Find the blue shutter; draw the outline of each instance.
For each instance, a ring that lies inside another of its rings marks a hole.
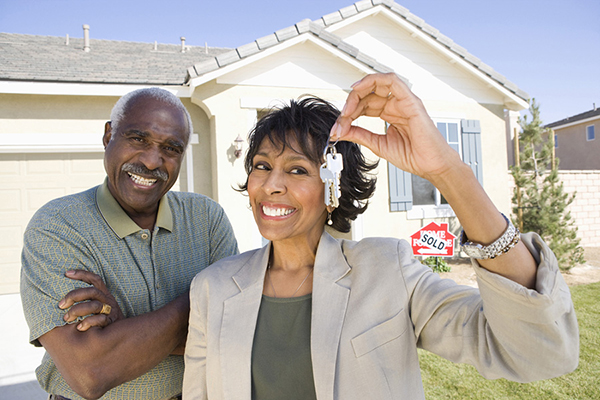
[[[390,212],[403,211],[407,211],[412,209],[412,187],[411,174],[400,169],[388,162],[388,175],[389,181],[390,203]]]
[[[481,136],[480,122],[477,120],[461,120],[462,136],[462,157],[464,162],[471,167],[480,184],[483,185],[482,172]]]

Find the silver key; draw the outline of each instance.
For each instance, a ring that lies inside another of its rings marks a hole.
[[[320,176],[325,185],[324,196],[324,201],[327,206],[331,206],[335,208],[339,207],[339,199],[341,195],[340,183],[341,173],[343,169],[343,160],[342,155],[337,153],[335,146],[336,142],[331,145],[328,140],[324,153],[325,163],[321,165]]]
[[[332,191],[332,187],[335,177],[332,171],[327,168],[327,162],[321,165],[320,172],[320,176],[322,180],[325,184],[324,197],[324,201],[326,206],[332,205],[332,197],[333,193]]]
[[[339,204],[338,200],[341,196],[340,184],[341,172],[343,169],[343,158],[341,154],[335,152],[335,149],[333,153],[327,154],[327,168],[332,172],[334,177],[333,184],[333,188],[336,205],[335,206],[336,208]]]

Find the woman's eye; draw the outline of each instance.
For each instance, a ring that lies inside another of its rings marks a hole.
[[[306,169],[298,167],[290,170],[290,173],[295,174],[302,175],[307,173]]]
[[[262,163],[258,163],[253,166],[253,170],[266,170],[268,169],[266,165]]]

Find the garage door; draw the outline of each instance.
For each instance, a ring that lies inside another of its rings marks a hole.
[[[56,153],[0,154],[0,294],[19,293],[20,260],[23,234],[28,222],[37,209],[52,199],[81,191],[102,183],[105,177],[102,152],[92,152],[88,153]]]

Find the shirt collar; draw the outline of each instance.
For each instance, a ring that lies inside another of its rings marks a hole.
[[[106,178],[103,184],[99,186],[96,192],[96,203],[104,219],[114,232],[121,238],[125,237],[141,230],[141,228],[129,217],[109,191],[108,186],[108,178]],[[169,231],[173,231],[173,221],[172,212],[168,200],[165,194],[161,199],[159,203],[158,212],[156,222],[156,227],[165,229]]]

